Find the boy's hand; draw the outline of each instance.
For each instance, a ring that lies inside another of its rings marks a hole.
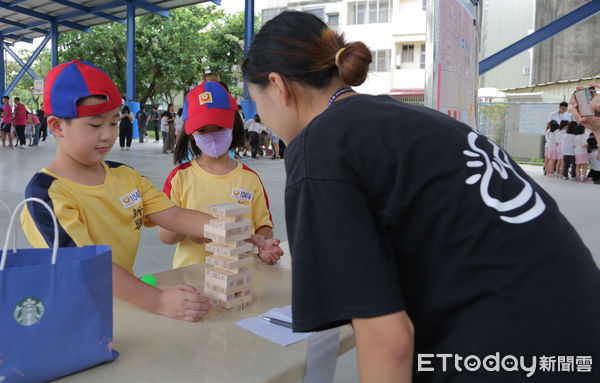
[[[189,285],[179,284],[169,289],[161,292],[158,303],[157,309],[157,313],[164,316],[176,319],[192,322],[197,322],[210,310],[212,303],[208,297],[201,295],[200,291]]]
[[[280,241],[277,239],[266,239],[261,234],[255,234],[247,241],[259,247],[259,256],[265,263],[270,264],[275,264],[283,254],[283,250],[279,246]]]
[[[205,237],[199,236],[194,236],[190,235],[189,237],[193,242],[198,244],[202,244],[206,243],[211,242],[211,239]]]

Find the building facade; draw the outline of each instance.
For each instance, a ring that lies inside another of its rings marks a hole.
[[[303,0],[271,0],[266,2],[264,8],[255,10],[261,14],[263,21],[267,21],[285,10],[296,10],[313,13],[333,29],[344,34],[347,41],[363,41],[372,52],[373,58],[367,80],[355,90],[370,94],[387,94],[404,102],[423,103],[425,70],[426,0]]]

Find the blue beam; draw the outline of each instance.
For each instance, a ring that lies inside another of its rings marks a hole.
[[[5,1],[0,1],[0,8],[6,9],[40,19],[49,22],[54,20],[54,17],[37,11],[19,6],[10,6],[10,3]],[[88,33],[90,28],[77,23],[67,21],[63,21],[59,23],[70,28],[82,31]]]
[[[247,54],[254,36],[254,0],[245,0],[244,30],[244,59]],[[244,87],[243,96],[246,101],[250,99],[248,88],[246,83],[244,81]]]
[[[15,27],[9,28],[3,30],[4,33],[8,33],[18,31],[25,29],[29,29],[31,30],[34,28],[38,26],[47,24],[47,21],[41,20],[26,24],[24,28],[19,27]],[[43,34],[47,34],[48,32],[47,31]]]
[[[208,0],[210,1],[214,3],[215,3],[215,4],[220,6],[221,4],[221,0]]]
[[[96,12],[114,8],[121,6],[124,2],[119,0],[115,0],[110,2],[98,5],[90,8],[92,12]]]
[[[132,3],[127,3],[127,45],[126,49],[127,53],[126,74],[126,93],[127,101],[135,101],[135,64],[136,60],[135,51],[135,5]]]
[[[21,58],[7,46],[5,42],[3,40],[2,44],[3,48],[8,52],[19,65],[23,68],[27,65],[23,62]],[[26,72],[34,79],[39,79],[39,76],[32,70],[30,69]]]
[[[129,0],[127,1],[133,4],[137,7],[144,9],[150,12],[158,14],[164,17],[169,17],[169,11],[166,9],[147,2],[148,1],[142,0],[137,0],[133,1]]]
[[[12,34],[11,34],[4,35],[5,38],[14,40],[16,42],[23,42],[31,44],[33,43],[33,39],[24,37],[22,36]]]
[[[49,40],[50,40],[51,34],[49,33],[35,50],[30,58],[25,65],[19,72],[15,78],[11,83],[6,91],[3,95],[9,95],[16,86],[21,79],[37,58]]]
[[[483,60],[479,64],[479,75],[483,74],[518,54],[544,41],[569,28],[600,12],[600,0],[593,0],[543,27],[531,34]]]
[[[125,21],[117,17],[103,12],[97,11],[93,11],[88,7],[75,3],[69,0],[50,0],[50,1],[73,8],[78,10],[78,11],[65,14],[57,16],[56,20],[60,21],[72,19],[74,17],[87,14],[93,14],[104,18],[112,22],[117,22],[124,23]]]
[[[5,70],[5,63],[6,63],[3,45],[0,49],[2,53],[1,57],[2,61],[0,67],[0,95],[4,95],[6,83]],[[0,42],[1,40],[4,44],[4,37],[3,33],[0,32]]]
[[[58,24],[55,22],[51,22],[50,26],[51,46],[51,67],[53,68],[58,65],[58,42],[59,38],[58,29]]]
[[[5,24],[14,26],[20,29],[17,30],[31,29],[30,30],[45,34],[49,33],[48,32],[48,31],[38,28],[32,27],[28,28],[26,24],[21,23],[4,18],[0,17],[0,23],[4,23]],[[7,29],[2,32],[7,33]]]
[[[11,6],[15,6],[16,5],[24,2],[28,0],[12,0],[14,1],[10,1],[9,5]]]

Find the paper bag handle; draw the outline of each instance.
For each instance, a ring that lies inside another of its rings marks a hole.
[[[54,230],[54,238],[52,252],[52,264],[56,263],[57,252],[58,248],[58,225],[56,217],[51,207],[44,201],[38,198],[27,198],[19,203],[16,207],[12,213],[8,228],[7,233],[4,244],[1,261],[0,262],[0,270],[4,270],[7,254],[9,239],[13,224],[14,224],[14,220],[20,207],[29,201],[41,203],[49,212],[53,220]],[[13,245],[13,253],[16,253],[16,242]]]

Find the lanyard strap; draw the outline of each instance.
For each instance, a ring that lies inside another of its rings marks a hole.
[[[327,108],[329,108],[336,99],[343,94],[349,92],[353,91],[352,88],[348,87],[345,87],[335,92],[328,102]]]

